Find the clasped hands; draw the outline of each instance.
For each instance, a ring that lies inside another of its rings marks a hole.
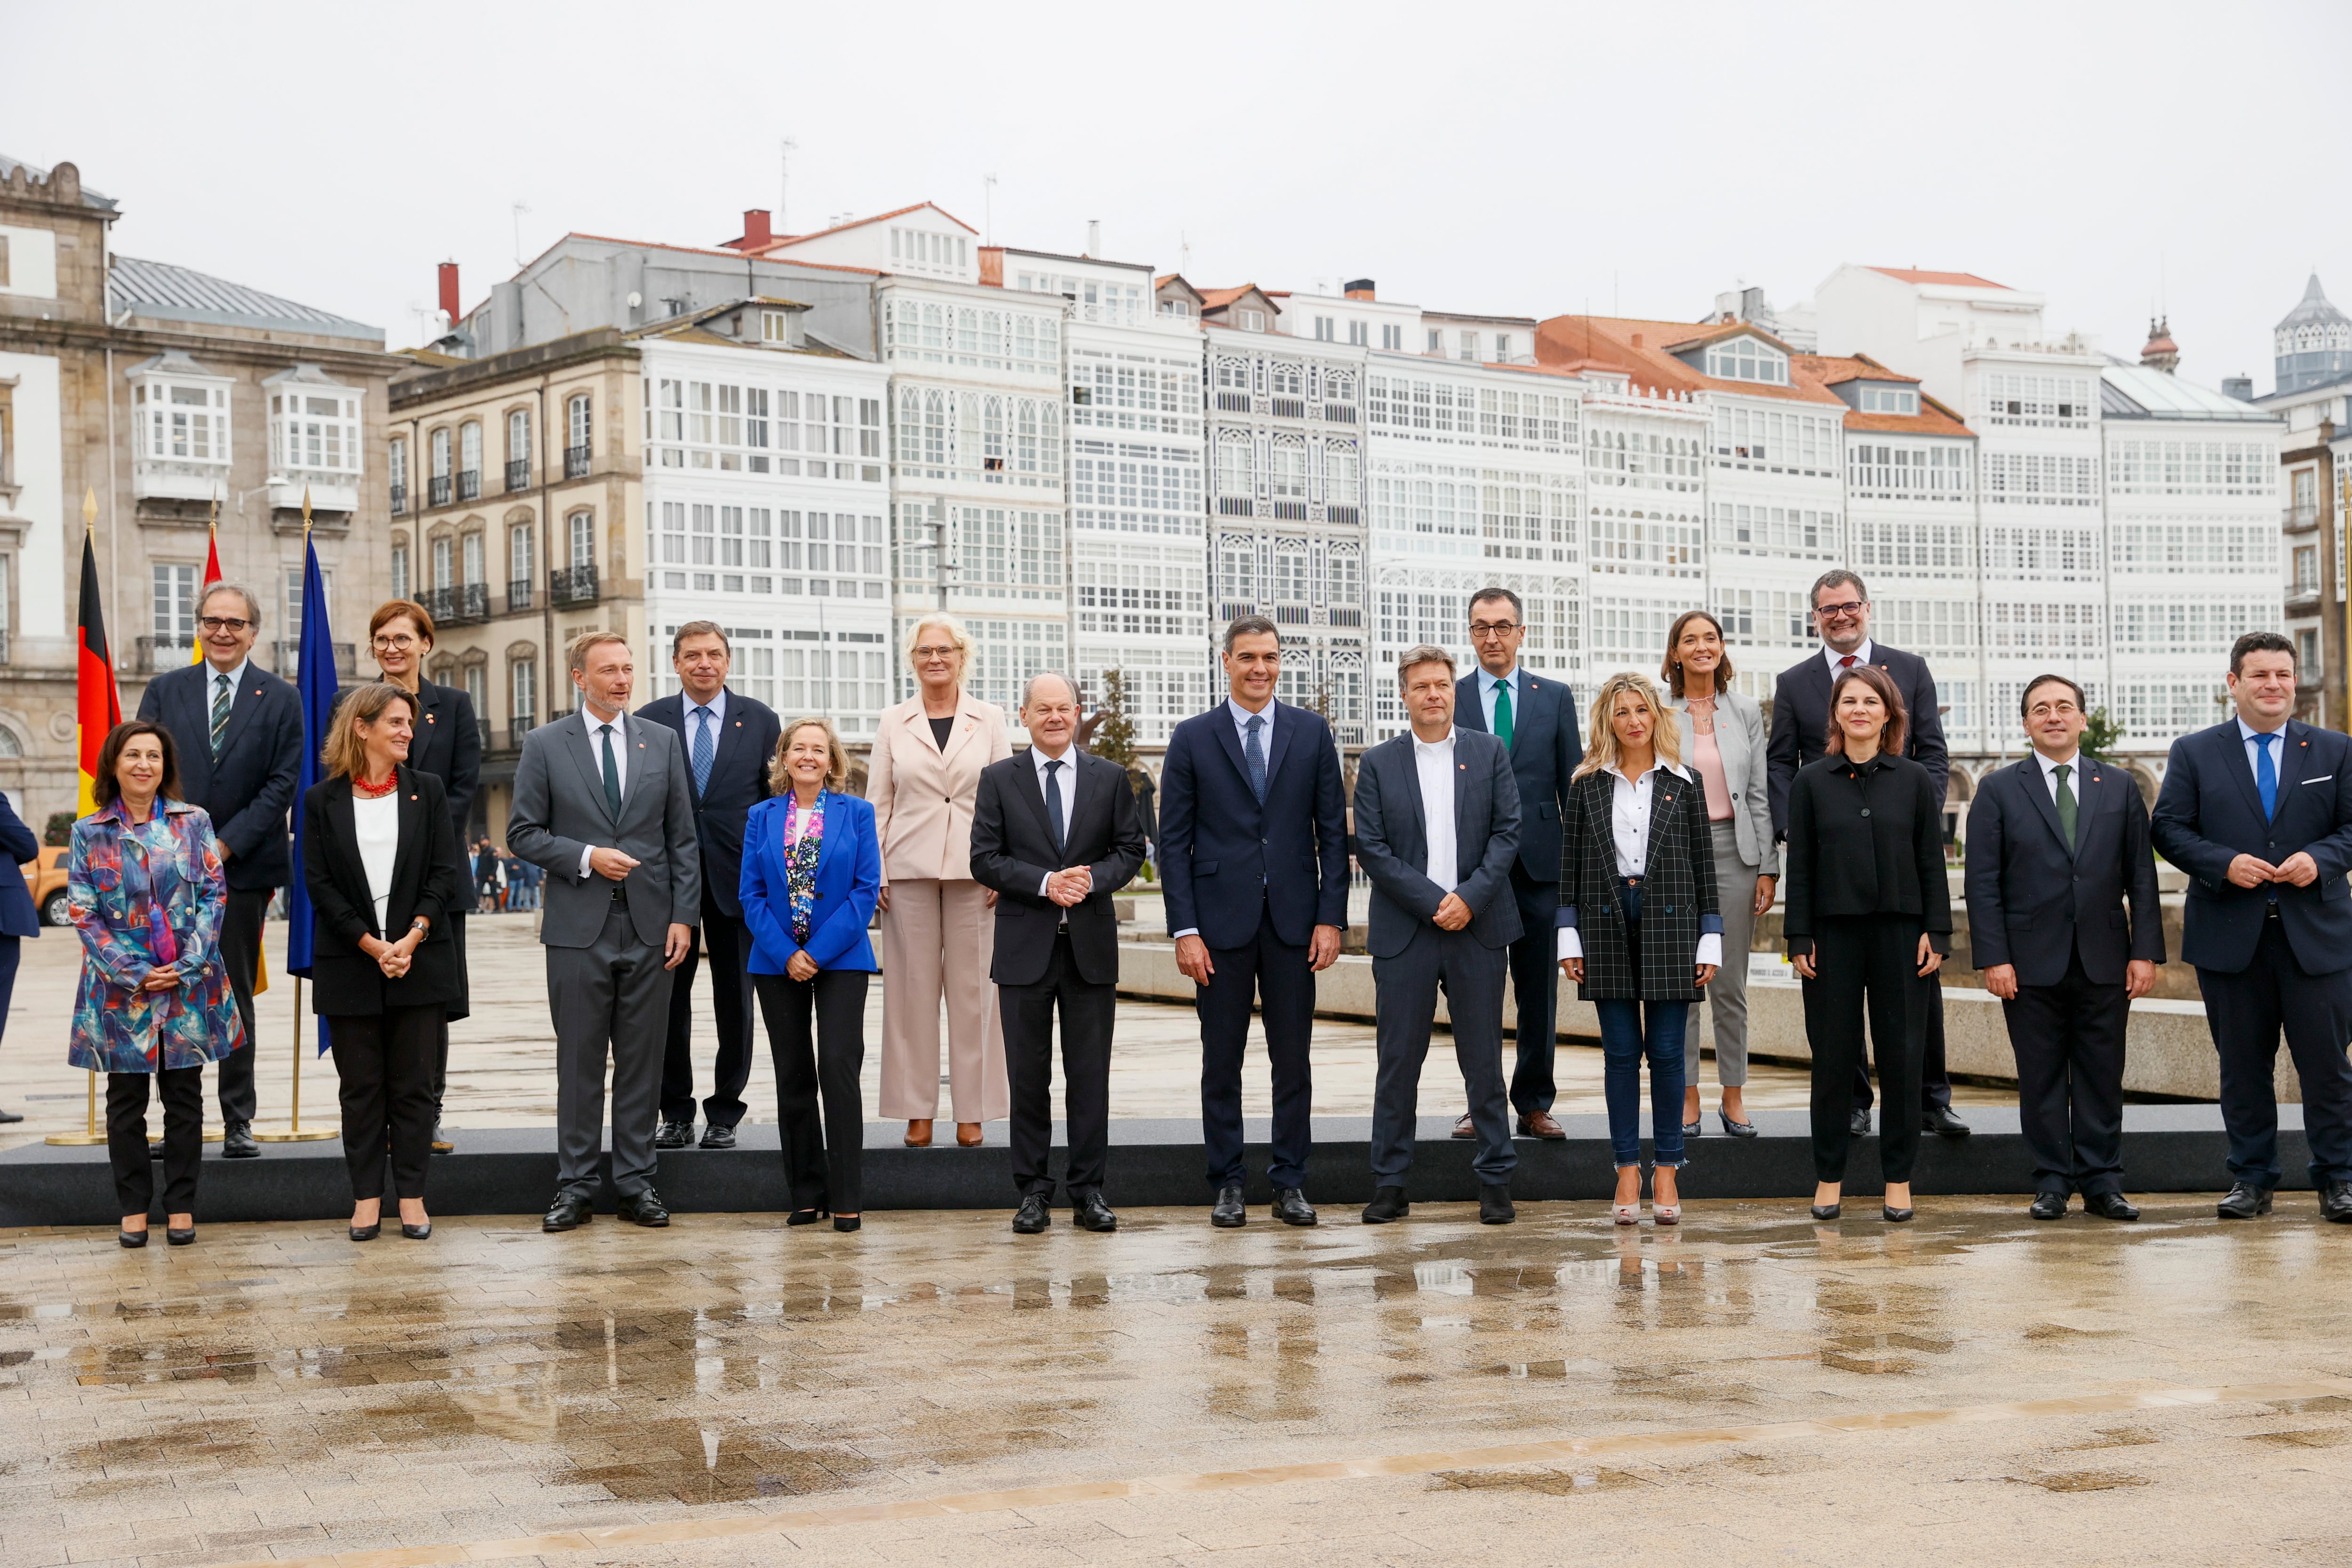
[[[1049,873],[1045,884],[1046,896],[1052,902],[1065,908],[1074,907],[1090,895],[1092,889],[1090,868],[1080,866]]]
[[[2307,852],[2296,852],[2277,867],[2250,854],[2240,854],[2233,858],[2225,874],[2232,885],[2250,889],[2269,883],[2286,883],[2298,887],[2308,887],[2317,880],[2319,872],[2315,860]]]
[[[378,937],[362,936],[359,945],[364,953],[376,961],[385,978],[397,979],[405,975],[411,966],[415,951],[426,934],[423,930],[412,927],[398,942],[387,942]]]

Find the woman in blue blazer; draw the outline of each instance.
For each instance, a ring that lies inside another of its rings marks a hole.
[[[867,933],[881,879],[879,843],[870,803],[843,792],[848,757],[830,721],[806,717],[785,725],[769,776],[775,796],[753,805],[747,819],[739,896],[754,942],[749,968],[769,1037],[777,1087],[783,1155],[792,1194],[788,1225],[806,1225],[829,1213],[837,1232],[860,1229],[861,1188],[863,1024],[869,977],[877,968]]]

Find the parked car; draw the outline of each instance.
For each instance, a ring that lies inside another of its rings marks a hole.
[[[24,864],[22,870],[43,924],[55,928],[70,925],[67,894],[68,847],[42,847],[37,861]]]

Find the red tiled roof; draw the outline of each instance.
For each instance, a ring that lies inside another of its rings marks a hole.
[[[1971,273],[1872,267],[1870,269],[1908,283],[2005,289],[2009,287]]]
[[[776,237],[770,245],[756,253],[762,255],[812,239],[885,221],[928,206],[975,236],[980,231],[929,201],[915,203],[888,212],[856,219],[807,234]]]
[[[1700,325],[1685,322],[1561,315],[1541,322],[1537,331],[1538,363],[1562,366],[1585,363],[1629,375],[1636,386],[1680,392],[1706,391],[1813,404],[1842,403],[1832,392],[1792,371],[1791,384],[1784,385],[1723,379],[1704,374],[1668,351],[1746,331],[1759,334],[1785,350],[1787,345],[1747,323]]]
[[[1916,384],[1921,379],[1894,371],[1865,355],[1831,356],[1817,355],[1800,355],[1805,373],[1826,386],[1834,386],[1853,380],[1866,379]]]

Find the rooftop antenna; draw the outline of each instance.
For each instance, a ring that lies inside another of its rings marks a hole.
[[[1190,265],[1190,241],[1180,229],[1180,272],[1189,278]]]
[[[790,233],[787,219],[787,206],[789,189],[789,167],[791,156],[798,150],[797,142],[788,135],[780,141],[780,182],[779,201],[776,217],[775,231],[780,237]]]
[[[998,176],[992,173],[984,175],[984,206],[983,246],[992,246],[992,203],[994,191],[998,184]]]
[[[516,267],[520,269],[525,264],[520,251],[520,217],[532,211],[525,203],[518,201],[512,204],[510,214],[512,225]]]

